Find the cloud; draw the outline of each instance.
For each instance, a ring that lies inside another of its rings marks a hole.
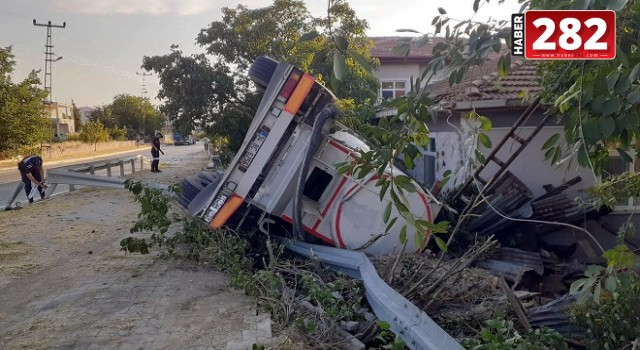
[[[58,0],[57,3],[63,10],[75,13],[96,14],[123,14],[127,15],[138,14],[154,15],[171,14],[175,14],[183,16],[199,14],[205,12],[213,7],[213,1],[207,0],[97,0]]]

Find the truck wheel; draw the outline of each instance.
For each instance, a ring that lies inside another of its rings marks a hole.
[[[188,177],[182,180],[181,184],[182,192],[178,198],[180,204],[187,208],[191,202],[198,194],[201,191],[211,183],[215,182],[216,184],[220,182],[223,174],[220,170],[215,172],[202,172],[197,175]]]
[[[249,79],[255,83],[259,88],[266,89],[278,64],[278,62],[268,57],[264,56],[259,56],[261,57],[257,57],[249,69],[248,75]]]

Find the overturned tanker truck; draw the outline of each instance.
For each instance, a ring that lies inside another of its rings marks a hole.
[[[337,109],[334,104],[335,96],[312,76],[287,63],[275,61],[267,57],[258,57],[249,69],[249,77],[264,94],[241,148],[225,172],[205,173],[184,180],[180,201],[191,213],[204,221],[213,229],[227,226],[235,229],[252,225],[264,231],[293,233],[295,238],[336,247],[355,250],[361,249],[366,253],[376,255],[398,253],[402,250],[399,238],[401,227],[406,224],[402,216],[391,213],[399,219],[386,235],[383,212],[391,199],[389,193],[381,200],[375,183],[377,178],[373,173],[360,180],[336,172],[336,164],[354,160],[360,152],[370,150],[366,143],[336,121]],[[442,205],[428,192],[417,186],[418,192],[406,194],[410,210],[414,216],[432,222]],[[407,253],[419,249],[409,238],[406,249]],[[403,174],[400,169],[388,169],[386,176]]]

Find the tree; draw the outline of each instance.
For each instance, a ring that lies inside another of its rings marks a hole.
[[[94,150],[97,150],[97,143],[99,142],[108,141],[110,136],[108,131],[101,122],[97,121],[87,122],[84,127],[80,135],[82,141],[89,143],[94,145]]]
[[[328,16],[324,18],[312,18],[303,2],[294,0],[275,0],[271,6],[252,10],[240,5],[235,9],[223,8],[223,21],[215,22],[198,34],[197,42],[206,48],[208,53],[217,56],[222,62],[237,66],[240,72],[244,71],[257,56],[266,55],[277,60],[288,62],[331,83],[333,93],[342,98],[352,98],[358,103],[377,97],[378,83],[370,70],[376,63],[369,53],[373,43],[366,38],[367,21],[356,18],[355,11],[343,0],[328,1]]]
[[[154,70],[159,76],[161,88],[157,97],[166,101],[160,106],[160,111],[171,119],[175,130],[182,134],[188,134],[197,127],[215,128],[221,115],[225,116],[225,109],[232,105],[245,103],[240,97],[243,92],[248,93],[248,83],[245,78],[238,77],[225,65],[218,63],[213,66],[204,54],[189,56],[184,56],[175,44],[168,55],[160,56],[144,57],[142,67],[147,70]],[[246,121],[246,115],[237,115],[236,118]],[[245,131],[248,124],[244,127]]]
[[[0,157],[6,157],[14,155],[26,147],[33,146],[49,137],[49,120],[44,118],[42,102],[46,96],[45,92],[37,87],[40,83],[36,72],[32,71],[27,78],[17,84],[12,82],[11,75],[16,64],[11,47],[0,48],[0,126]]]
[[[112,106],[109,105],[100,107],[100,106],[94,108],[91,112],[89,119],[93,122],[98,122],[107,128],[112,128],[116,126],[116,121],[112,113],[111,107]]]
[[[72,99],[72,114],[74,122],[75,130],[76,132],[80,132],[82,129],[82,125],[81,116],[79,110],[76,105],[74,101]]]
[[[115,96],[110,108],[115,124],[112,128],[126,128],[131,132],[142,135],[152,135],[156,129],[158,129],[161,123],[158,111],[151,104],[148,99],[143,98],[127,94],[120,94]]]

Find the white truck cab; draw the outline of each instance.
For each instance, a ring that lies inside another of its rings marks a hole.
[[[290,224],[296,224],[296,206],[300,207],[298,221],[302,223],[305,239],[312,239],[333,246],[348,249],[361,249],[367,253],[379,255],[397,253],[403,249],[399,236],[401,227],[407,224],[394,208],[390,217],[398,217],[394,226],[385,234],[386,224],[383,220],[383,212],[391,199],[388,193],[381,201],[379,197],[380,188],[375,186],[376,177],[373,173],[360,180],[336,172],[336,164],[355,160],[359,152],[368,150],[366,143],[334,120],[336,111],[333,94],[309,75],[284,62],[277,62],[265,57],[259,57],[250,68],[249,76],[259,88],[264,88],[264,96],[240,149],[224,173],[211,178],[211,182],[186,203],[190,212],[203,220],[213,229],[233,223],[235,228],[251,223],[251,217],[258,219],[252,223],[264,229],[265,223],[277,223],[287,231],[292,233]],[[441,206],[433,196],[416,184],[417,192],[406,194],[410,210],[415,217],[432,222]],[[407,239],[406,252],[419,250],[412,239]],[[403,174],[400,169],[388,169],[386,176]],[[305,180],[299,179],[302,170]],[[424,232],[427,239],[430,232]]]

